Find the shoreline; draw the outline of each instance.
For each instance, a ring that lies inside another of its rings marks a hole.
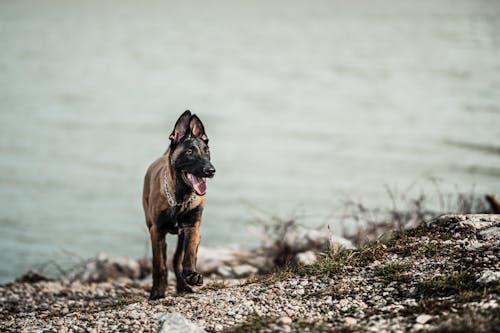
[[[326,332],[340,330],[347,332],[368,331],[393,332],[412,332],[473,327],[477,331],[487,332],[499,326],[500,262],[500,215],[446,215],[406,231],[393,233],[390,238],[356,249],[347,249],[341,246],[319,255],[314,263],[291,265],[271,273],[238,279],[213,279],[208,277],[205,285],[194,294],[174,294],[172,283],[165,300],[148,301],[148,283],[144,281],[120,278],[105,282],[87,282],[64,280],[29,282],[15,282],[0,287],[1,310],[0,325],[3,331],[84,332],[154,332],[184,323],[211,332]]]

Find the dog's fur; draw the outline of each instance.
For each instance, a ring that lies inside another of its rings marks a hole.
[[[186,172],[198,177],[211,178],[216,171],[210,161],[210,156],[208,148],[208,140],[202,123],[198,117],[189,111],[185,111],[179,118],[170,137],[170,146],[163,156],[152,163],[148,169],[144,179],[143,202],[147,226],[149,230],[152,245],[153,259],[153,285],[149,299],[158,299],[164,297],[167,285],[167,268],[166,245],[165,237],[167,232],[178,235],[177,247],[173,259],[173,264],[177,282],[176,286],[178,292],[194,292],[191,286],[204,284],[202,275],[196,272],[196,264],[198,247],[201,237],[199,232],[206,195],[196,195],[193,185],[186,181]],[[168,190],[173,194],[177,203],[185,203],[180,206],[171,206],[165,192],[163,179],[165,173]]]

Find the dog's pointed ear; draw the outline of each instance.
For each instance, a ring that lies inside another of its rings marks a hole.
[[[188,134],[190,122],[191,114],[190,110],[186,110],[178,119],[174,127],[173,131],[170,135],[169,137],[172,143],[178,143],[184,136]]]
[[[192,137],[196,137],[201,139],[207,143],[208,142],[208,138],[205,132],[204,127],[201,121],[197,116],[193,114],[191,117],[189,125]]]

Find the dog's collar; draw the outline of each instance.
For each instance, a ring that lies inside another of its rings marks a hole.
[[[192,202],[196,199],[196,194],[194,193],[186,200],[182,202],[177,202],[175,198],[175,195],[170,192],[168,188],[167,175],[166,171],[163,174],[162,180],[165,196],[166,194],[167,200],[168,202],[171,207],[182,206],[186,207]]]

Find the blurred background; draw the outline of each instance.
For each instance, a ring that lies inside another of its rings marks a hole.
[[[384,208],[393,204],[386,192],[386,186],[402,193],[436,195],[472,191],[479,194],[500,193],[500,2],[472,0],[296,1],[113,1],[13,0],[0,2],[0,283],[11,280],[27,270],[52,260],[62,267],[102,251],[118,255],[142,256],[150,253],[141,201],[143,176],[148,165],[166,150],[175,120],[187,108],[198,114],[205,124],[217,175],[209,184],[202,234],[205,247],[234,243],[249,247],[260,242],[249,230],[260,214],[297,217],[304,224],[328,223],[335,233],[342,224],[341,214],[346,200],[361,201],[367,206]]]

